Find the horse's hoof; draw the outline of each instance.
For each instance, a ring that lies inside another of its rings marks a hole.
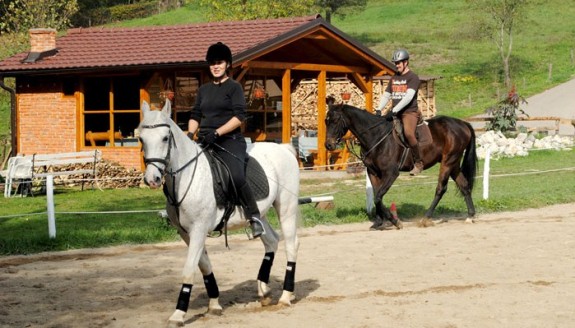
[[[434,222],[428,218],[423,218],[425,219],[421,219],[418,223],[418,227],[423,227],[423,228],[427,227],[434,226]]]
[[[271,304],[272,301],[272,298],[268,296],[266,297],[264,297],[260,298],[260,304],[263,306],[261,307],[268,306]]]
[[[401,221],[399,220],[397,220],[394,224],[396,228],[400,230],[403,229],[403,225]]]
[[[375,231],[392,230],[396,228],[396,226],[390,221],[386,220],[379,224],[374,223],[370,228],[370,230]]]
[[[212,315],[218,315],[216,316],[222,315],[223,311],[223,309],[221,305],[219,303],[219,299],[217,298],[212,298],[209,300],[208,309],[208,313]]]
[[[180,327],[184,326],[184,317],[186,313],[186,312],[180,310],[176,310],[169,319],[167,327],[169,328],[173,328]]]
[[[466,218],[465,223],[475,223],[475,222],[474,218]]]
[[[293,292],[286,291],[284,290],[278,302],[278,305],[289,306],[291,306],[291,301],[295,300],[295,296],[293,293]]]
[[[435,224],[439,224],[448,222],[448,221],[442,218],[442,219],[435,220],[431,221]]]
[[[177,321],[169,321],[167,327],[168,328],[173,328],[182,327],[184,326],[184,322],[182,320],[181,322]]]

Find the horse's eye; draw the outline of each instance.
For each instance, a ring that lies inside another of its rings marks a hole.
[[[169,139],[168,136],[165,136],[162,141],[164,142],[168,142]]]

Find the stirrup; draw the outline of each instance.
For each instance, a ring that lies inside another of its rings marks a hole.
[[[248,220],[252,231],[252,235],[254,239],[259,237],[263,235],[265,235],[265,230],[262,222],[259,218],[255,217],[253,217]]]

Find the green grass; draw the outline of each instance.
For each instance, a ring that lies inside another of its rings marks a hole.
[[[159,218],[155,211],[164,208],[165,200],[162,191],[146,189],[92,190],[81,191],[56,188],[55,201],[57,236],[54,240],[48,239],[48,232],[45,196],[21,198],[0,198],[0,206],[3,210],[0,219],[0,255],[27,254],[45,251],[55,251],[82,248],[100,247],[123,244],[139,244],[178,240],[175,229],[166,226],[165,221]],[[482,213],[520,210],[526,208],[536,208],[554,204],[575,202],[575,150],[563,151],[532,151],[528,157],[506,158],[491,162],[491,172],[489,200],[482,200],[483,191],[481,177],[477,181],[473,195],[479,219]],[[316,209],[313,204],[301,205],[302,226],[329,225],[357,222],[364,222],[369,226],[369,218],[365,210],[365,176],[349,179],[302,180],[300,193],[301,197],[330,193],[334,195],[335,208],[330,210]],[[404,221],[417,220],[423,216],[433,197],[437,178],[438,166],[424,172],[422,176],[412,177],[402,174],[384,198],[384,204],[396,203],[400,217]],[[450,182],[447,192],[437,208],[435,216],[462,218],[466,216],[466,207],[453,182]],[[155,210],[151,213],[126,213],[118,214],[106,213],[64,214],[70,212],[138,211]],[[271,211],[269,217],[271,224],[277,227],[277,216]],[[483,162],[480,162],[478,175],[482,174]]]

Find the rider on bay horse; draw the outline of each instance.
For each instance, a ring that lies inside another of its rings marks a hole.
[[[421,118],[421,113],[418,108],[417,95],[420,82],[419,78],[409,67],[409,53],[403,49],[399,49],[393,53],[392,60],[397,68],[397,74],[391,77],[377,110],[381,112],[390,100],[392,101],[392,107],[391,114],[401,120],[404,130],[404,134],[413,155],[414,168],[410,171],[410,175],[416,175],[422,172],[423,168],[423,164],[415,132],[418,123]]]

